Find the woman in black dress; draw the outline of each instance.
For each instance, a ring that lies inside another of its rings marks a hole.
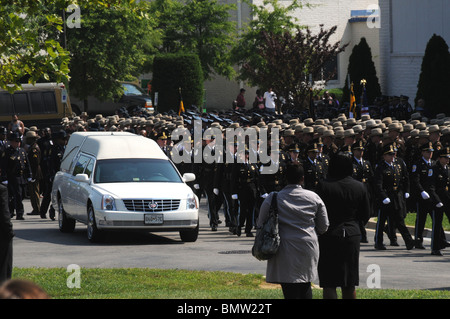
[[[352,178],[352,162],[349,156],[337,155],[332,157],[329,168],[329,178],[318,185],[317,192],[326,205],[330,225],[327,232],[319,237],[320,256],[318,270],[320,285],[323,289],[323,299],[337,298],[336,287],[342,287],[342,297],[346,299],[356,298],[355,286],[359,286],[359,266],[360,238],[361,234],[359,226],[360,221],[367,222],[370,214],[370,203],[366,187],[360,182]]]

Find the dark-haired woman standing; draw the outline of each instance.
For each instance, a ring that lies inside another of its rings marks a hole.
[[[359,285],[359,266],[360,238],[361,234],[359,225],[360,221],[367,222],[369,218],[370,204],[366,187],[360,182],[352,178],[352,162],[350,157],[342,155],[336,155],[330,160],[329,178],[318,185],[317,192],[324,202],[326,206],[330,225],[326,233],[319,237],[320,255],[318,269],[320,285],[323,289],[323,299],[337,299],[336,287],[342,287],[342,297],[346,299],[356,299],[355,287]]]

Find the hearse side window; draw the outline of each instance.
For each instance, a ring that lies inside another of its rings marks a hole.
[[[84,155],[80,155],[80,156],[77,162],[73,171],[73,176],[77,175],[78,174],[82,174],[90,159],[90,158]]]
[[[92,159],[87,166],[85,170],[85,174],[89,175],[88,176],[88,177],[92,177],[91,176],[94,166],[94,162],[96,162]]]

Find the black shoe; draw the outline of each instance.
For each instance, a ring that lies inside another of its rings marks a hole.
[[[46,215],[40,215],[41,219],[46,219],[47,218]]]
[[[443,256],[442,252],[439,250],[433,250],[431,253],[431,255],[439,256]]]
[[[254,237],[253,233],[249,232],[247,234],[246,232],[246,237]]]
[[[236,229],[236,234],[239,238],[241,235],[241,229],[242,228],[238,227]]]
[[[377,245],[377,244],[374,246],[376,250],[386,250],[386,249],[385,245]]]
[[[390,242],[390,246],[394,246],[398,247],[399,245],[397,241],[398,240],[391,240]]]
[[[449,242],[445,242],[444,246],[446,247],[450,247],[450,243]]]
[[[421,242],[417,242],[416,244],[415,242],[415,248],[418,249],[425,249],[425,248]]]
[[[31,212],[26,214],[29,215],[31,216],[32,215],[40,215],[40,213],[38,212],[33,211]]]
[[[407,243],[406,242],[406,246],[407,250],[410,250],[414,248],[414,241],[412,241]]]
[[[368,242],[367,238],[361,238],[360,242],[363,243],[368,243]]]
[[[17,216],[16,220],[24,220],[24,217],[22,216]]]

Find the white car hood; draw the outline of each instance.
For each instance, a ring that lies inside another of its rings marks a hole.
[[[191,188],[184,183],[163,183],[160,182],[156,183],[104,183],[95,185],[94,188],[98,190],[102,194],[109,194],[116,198],[127,199],[184,199],[188,197],[188,195],[193,194]]]

